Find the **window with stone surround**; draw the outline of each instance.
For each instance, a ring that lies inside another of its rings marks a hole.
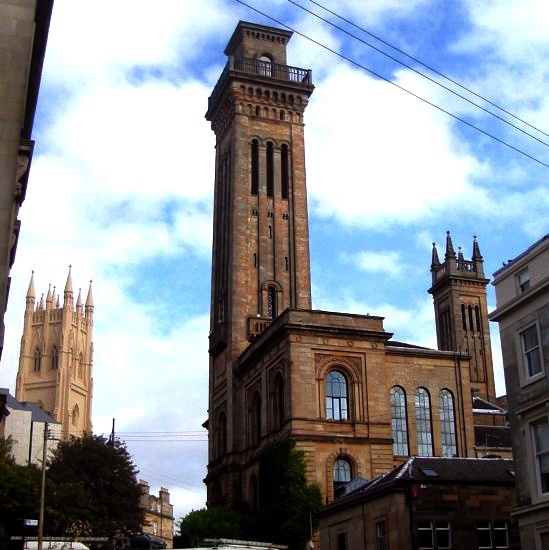
[[[528,378],[534,377],[542,372],[542,367],[539,343],[537,325],[534,324],[520,333],[520,338],[522,351],[523,369],[524,375]]]
[[[456,431],[454,409],[454,401],[452,393],[446,389],[440,390],[439,399],[440,423],[441,434],[442,456],[447,457],[452,457],[457,456],[457,452]]]
[[[407,424],[406,395],[404,389],[399,386],[394,386],[390,391],[391,415],[393,443],[393,454],[397,456],[409,456],[408,443],[408,428]]]
[[[335,370],[328,372],[325,382],[326,384],[326,418],[332,420],[348,420],[348,395],[347,380],[345,376],[342,372]]]
[[[336,491],[342,486],[351,481],[352,477],[352,468],[350,463],[347,459],[339,457],[334,463],[333,470],[333,483],[334,495],[336,495]]]
[[[432,433],[430,399],[428,391],[424,388],[421,387],[416,390],[414,403],[415,407],[416,430],[417,440],[417,456],[433,456],[433,450]]]

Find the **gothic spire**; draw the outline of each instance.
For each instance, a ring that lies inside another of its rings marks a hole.
[[[64,307],[68,307],[72,308],[73,302],[73,294],[72,279],[71,272],[73,266],[69,265],[69,269],[65,287],[64,292]]]
[[[26,303],[27,309],[31,309],[30,310],[34,309],[35,302],[35,298],[34,275],[34,271],[31,272],[31,277],[28,288],[26,296]]]
[[[433,246],[432,251],[432,258],[431,269],[437,268],[441,265],[440,262],[435,242],[433,242],[432,245]]]
[[[94,305],[93,301],[92,288],[92,282],[90,279],[90,282],[85,306],[86,308],[86,313],[89,313],[93,312]]]
[[[483,258],[480,252],[479,246],[478,244],[476,234],[473,238],[473,250],[472,261],[476,261],[483,260]]]
[[[458,248],[458,260],[463,261],[464,261],[464,256],[462,251],[462,247],[460,245]]]
[[[456,256],[452,241],[450,234],[450,231],[447,231],[446,244],[445,260],[447,260],[451,258],[455,258]]]
[[[76,310],[78,313],[82,313],[83,311],[83,306],[81,294],[81,290],[79,287],[79,290],[76,305]]]

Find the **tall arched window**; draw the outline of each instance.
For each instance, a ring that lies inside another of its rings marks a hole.
[[[227,452],[227,422],[225,413],[221,412],[218,418],[217,433],[217,456],[224,456]]]
[[[348,400],[347,381],[345,376],[341,372],[333,370],[326,376],[326,418],[334,420],[348,420]]]
[[[393,442],[393,454],[397,456],[409,456],[408,443],[407,413],[406,411],[406,396],[403,388],[396,386],[390,389],[391,414]]]
[[[288,199],[289,193],[289,172],[288,151],[288,147],[285,143],[281,147],[281,171],[280,175],[281,187],[281,195],[283,199]]]
[[[252,444],[258,444],[261,437],[262,432],[261,411],[261,407],[262,401],[259,392],[256,392],[252,398],[251,421],[251,428]]]
[[[274,197],[274,147],[272,142],[267,142],[266,173],[267,197]]]
[[[259,148],[258,139],[253,139],[251,145],[251,193],[257,196],[259,185]]]
[[[416,424],[417,444],[418,448],[417,453],[420,456],[433,456],[432,431],[430,405],[430,399],[428,391],[424,388],[418,388],[415,393],[415,414]]]
[[[53,370],[57,370],[58,369],[59,361],[59,356],[57,347],[54,345],[52,349],[51,365],[51,369]]]
[[[339,458],[334,462],[333,471],[333,476],[334,494],[343,485],[351,481],[351,465],[348,460],[343,458]]]
[[[285,394],[284,381],[282,376],[280,373],[276,375],[274,383],[274,404],[273,417],[275,429],[280,429],[284,423],[285,417]]]
[[[34,355],[33,370],[36,372],[40,372],[41,368],[41,358],[40,349],[37,347],[35,350]]]
[[[442,451],[442,456],[447,457],[453,457],[457,455],[456,430],[454,412],[454,403],[452,393],[446,389],[440,390],[439,398],[440,416]]]
[[[267,314],[268,318],[272,319],[276,318],[278,314],[277,311],[277,293],[275,285],[270,285],[267,289]]]

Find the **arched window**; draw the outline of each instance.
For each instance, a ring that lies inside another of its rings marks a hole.
[[[406,396],[403,388],[396,386],[390,389],[391,414],[393,443],[393,454],[397,456],[409,456],[408,443],[407,413],[406,411]]]
[[[273,415],[274,425],[275,429],[279,429],[283,426],[285,418],[285,394],[284,381],[282,376],[280,373],[276,375],[274,383],[273,410]]]
[[[338,489],[345,484],[351,481],[351,465],[348,460],[343,458],[339,458],[334,462],[333,471],[333,475],[334,495]]]
[[[262,425],[261,408],[262,401],[259,392],[256,392],[252,398],[251,419],[251,430],[252,444],[257,444],[261,438],[262,432]]]
[[[73,426],[77,426],[78,425],[79,415],[79,410],[78,405],[75,405],[72,412],[72,424]]]
[[[433,456],[432,431],[430,405],[430,399],[428,391],[424,388],[418,388],[415,393],[415,415],[416,423],[417,445],[418,447],[417,452],[418,456]]]
[[[272,319],[276,318],[278,314],[277,311],[277,291],[275,285],[270,285],[267,289],[267,314],[268,318]]]
[[[227,452],[227,422],[225,412],[221,412],[218,418],[217,431],[217,456],[219,457],[224,456]]]
[[[453,394],[449,390],[444,389],[440,391],[439,398],[440,416],[442,451],[442,456],[447,457],[452,457],[457,456],[456,429],[455,423]]]
[[[272,60],[269,56],[265,55],[262,55],[259,59],[258,63],[259,73],[260,75],[265,76],[271,76],[272,72]]]
[[[54,345],[52,349],[51,365],[51,369],[53,370],[57,370],[59,365],[59,356],[57,347]]]
[[[348,420],[348,402],[347,381],[344,375],[340,372],[334,370],[329,373],[326,378],[326,418],[334,420]]]
[[[266,171],[267,196],[272,198],[274,195],[274,147],[272,142],[267,142]]]
[[[36,372],[40,372],[41,368],[41,358],[40,349],[37,347],[35,350],[34,355],[33,370]]]
[[[253,139],[251,145],[251,193],[257,196],[259,185],[259,148],[258,139]]]
[[[281,147],[281,172],[280,176],[281,186],[281,195],[283,199],[288,199],[289,193],[289,172],[288,151],[288,147],[285,143]]]

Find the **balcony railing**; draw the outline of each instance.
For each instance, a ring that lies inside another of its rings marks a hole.
[[[259,317],[248,317],[248,341],[252,342],[260,335],[266,330],[273,320],[274,319]]]
[[[210,109],[217,99],[220,92],[227,79],[230,72],[235,73],[240,73],[259,76],[263,78],[270,79],[281,82],[289,82],[297,85],[312,86],[312,74],[311,70],[269,62],[261,60],[236,56],[230,56],[228,61],[208,101],[208,108]]]

